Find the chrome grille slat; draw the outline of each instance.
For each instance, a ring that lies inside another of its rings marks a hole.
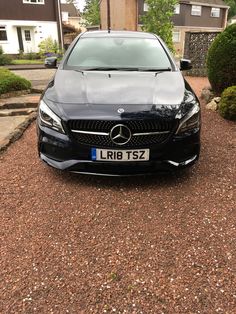
[[[132,136],[129,142],[121,147],[127,147],[131,148],[136,147],[142,147],[159,144],[166,142],[175,131],[177,129],[178,125],[176,120],[163,120],[154,119],[144,120],[139,119],[135,120],[121,120],[117,121],[113,120],[68,120],[68,127],[70,130],[74,139],[79,143],[91,146],[102,147],[119,147],[111,141],[110,136],[110,132],[113,127],[118,124],[122,124],[127,126],[131,130]]]

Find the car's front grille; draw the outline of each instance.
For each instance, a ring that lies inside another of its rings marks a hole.
[[[120,145],[114,144],[110,137],[110,133],[113,127],[120,124],[127,126],[130,130],[132,135],[131,138],[127,144],[122,145],[122,147],[142,147],[159,144],[166,142],[175,131],[178,125],[177,120],[151,119],[149,120],[123,120],[119,121],[111,120],[68,120],[68,127],[73,137],[79,143],[99,147],[121,147]],[[154,131],[157,134],[153,134]],[[89,133],[92,132],[93,134]]]

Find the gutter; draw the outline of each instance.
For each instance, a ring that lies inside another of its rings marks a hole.
[[[198,1],[191,1],[189,2],[183,2],[183,3],[192,5],[196,5],[210,7],[216,8],[229,9],[230,7],[226,5],[212,4],[210,4]],[[181,0],[180,3],[182,3]]]

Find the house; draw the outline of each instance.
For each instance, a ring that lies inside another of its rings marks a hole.
[[[83,25],[84,22],[79,11],[75,6],[73,3],[61,3],[62,20],[64,24],[68,24],[72,26],[78,30],[85,31],[86,29]]]
[[[178,4],[176,5],[174,14],[172,20],[174,25],[173,38],[175,49],[179,55],[182,55],[184,50],[185,36],[185,32],[221,32],[226,26],[229,7],[221,0],[180,0]],[[144,0],[110,0],[111,29],[118,30],[141,30],[141,17],[148,9],[148,7]],[[100,13],[101,15],[101,29],[107,29],[107,0],[102,0]]]
[[[49,37],[58,42],[61,47],[63,46],[62,28],[60,2],[59,0],[0,0],[0,46],[2,46],[4,52],[10,54],[17,54],[21,51],[25,53],[35,52],[39,51],[39,45],[41,41]]]
[[[230,24],[228,25],[236,23],[236,16],[232,16],[234,17],[230,17],[232,18],[230,19],[228,24]]]
[[[140,15],[139,9],[142,9],[140,5],[141,4],[139,0],[110,0],[110,4],[111,30],[128,30],[135,31],[139,29],[139,13]],[[101,30],[108,29],[107,8],[107,0],[102,0],[100,3]],[[142,2],[142,6],[144,6],[144,2]]]

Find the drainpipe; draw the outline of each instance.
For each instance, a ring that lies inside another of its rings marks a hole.
[[[225,11],[224,23],[223,28],[224,30],[227,26],[228,14],[229,8],[229,6]]]
[[[108,31],[110,34],[111,26],[111,21],[110,6],[110,0],[107,0],[107,21]]]
[[[59,41],[61,46],[62,52],[64,49],[64,42],[63,37],[62,24],[61,9],[60,0],[57,0],[58,11],[58,15],[59,29],[59,38],[60,36]]]

